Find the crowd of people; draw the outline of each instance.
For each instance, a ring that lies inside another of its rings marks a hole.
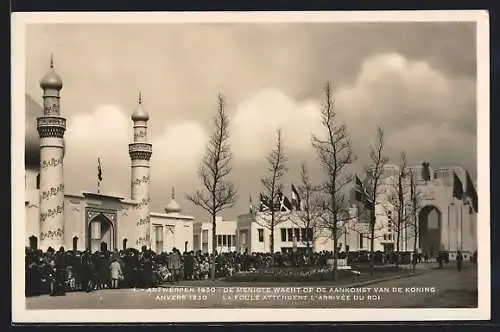
[[[144,247],[139,251],[132,248],[119,251],[109,251],[105,248],[92,253],[88,250],[82,252],[78,251],[67,251],[62,247],[57,251],[51,248],[44,252],[27,248],[25,269],[26,277],[26,295],[30,296],[43,294],[62,295],[69,291],[83,291],[90,292],[95,290],[111,288],[149,288],[164,282],[175,282],[183,279],[208,278],[210,255],[196,255],[192,252],[182,254],[175,248],[169,253],[156,254]]]
[[[62,295],[69,291],[83,291],[90,292],[95,290],[111,288],[148,288],[162,283],[175,282],[182,280],[192,280],[209,279],[213,258],[212,254],[191,251],[182,253],[174,247],[172,252],[156,254],[144,247],[139,251],[133,248],[119,251],[109,251],[105,248],[95,252],[66,250],[62,247],[57,251],[50,247],[46,252],[26,248],[26,262],[25,266],[26,280],[26,295],[30,296],[43,294]],[[332,257],[330,252],[322,252],[309,255],[286,253],[277,253],[273,254],[259,253],[243,253],[231,252],[216,254],[215,263],[215,274],[217,278],[227,277],[238,271],[248,271],[275,266],[326,265],[328,259]]]
[[[165,252],[157,254],[143,246],[140,250],[132,248],[119,251],[110,251],[104,246],[97,252],[65,250],[62,246],[58,251],[51,248],[44,252],[26,247],[26,262],[25,266],[26,280],[26,296],[31,296],[43,294],[62,295],[69,291],[83,291],[90,292],[95,290],[111,288],[147,288],[170,282],[176,283],[182,280],[192,280],[209,279],[213,258],[213,254],[192,251],[181,253],[176,247],[170,252]],[[324,266],[330,264],[334,253],[330,251],[323,251],[306,254],[305,252],[249,253],[228,252],[215,255],[215,278],[221,278],[228,277],[239,271],[249,271],[274,267],[307,266]],[[345,259],[349,265],[358,264],[369,262],[369,252],[342,252],[338,254],[338,259]],[[391,253],[376,252],[373,259],[377,263],[386,263],[393,264],[397,258]],[[401,253],[399,260],[400,264],[410,263],[412,259],[411,253]],[[420,254],[416,259],[415,263],[423,261]]]

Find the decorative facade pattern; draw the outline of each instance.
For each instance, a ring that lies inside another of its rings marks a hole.
[[[151,233],[150,210],[149,184],[150,182],[149,163],[152,153],[152,145],[147,142],[147,124],[148,116],[142,107],[142,102],[140,94],[139,97],[139,103],[131,118],[134,123],[134,134],[133,143],[129,144],[129,154],[132,163],[131,168],[131,198],[139,203],[134,208],[137,214],[136,227],[137,231],[136,246],[140,247],[144,246],[151,247]]]
[[[64,245],[65,222],[64,215],[64,190],[63,173],[64,143],[63,139],[66,128],[66,119],[60,116],[59,97],[59,92],[62,87],[62,83],[53,68],[53,64],[51,61],[51,69],[41,82],[40,85],[44,92],[43,97],[44,115],[37,119],[37,129],[40,139],[40,205],[39,209],[40,223],[40,245],[41,249],[46,249],[49,247],[57,248]]]

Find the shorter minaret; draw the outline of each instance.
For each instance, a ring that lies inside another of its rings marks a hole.
[[[62,81],[54,69],[53,57],[51,55],[50,70],[40,82],[40,86],[43,90],[43,116],[37,118],[37,129],[40,139],[40,224],[40,249],[45,250],[49,247],[56,249],[64,245],[64,185],[63,170],[64,148],[64,135],[66,128],[66,119],[60,116],[60,91],[63,86]]]
[[[152,145],[148,143],[147,128],[147,124],[149,116],[142,106],[142,97],[139,92],[138,105],[131,117],[134,124],[134,136],[133,143],[129,144],[129,155],[131,159],[131,198],[138,202],[136,209],[136,247],[140,248],[143,246],[150,248],[150,201],[149,192],[150,174],[149,170],[150,166],[150,158],[152,154]]]

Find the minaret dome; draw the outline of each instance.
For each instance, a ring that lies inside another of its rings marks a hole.
[[[140,92],[139,95],[138,105],[136,109],[133,113],[131,117],[134,122],[139,121],[147,121],[149,120],[149,116],[147,112],[144,109],[142,105],[142,96]]]
[[[53,56],[51,56],[50,65],[50,69],[48,73],[44,76],[40,82],[40,87],[45,90],[46,89],[50,89],[61,90],[63,86],[62,80],[61,79],[59,75],[55,72],[54,65]]]

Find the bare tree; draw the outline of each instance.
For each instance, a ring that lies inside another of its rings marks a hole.
[[[288,170],[287,165],[287,158],[285,154],[282,141],[281,130],[278,128],[277,133],[276,145],[266,158],[268,163],[268,168],[269,174],[261,179],[261,182],[264,188],[264,194],[267,198],[267,208],[262,210],[260,216],[263,218],[252,218],[256,223],[270,230],[270,253],[274,253],[275,230],[277,225],[288,219],[281,210],[280,205],[280,199],[282,198],[283,188],[282,180]]]
[[[412,169],[408,174],[410,178],[410,198],[406,208],[409,210],[408,226],[413,232],[413,258],[412,262],[413,266],[413,269],[415,269],[417,261],[418,243],[420,235],[419,222],[417,212],[421,205],[423,199],[422,194],[424,194],[420,191],[418,189],[415,173]]]
[[[370,224],[369,222],[370,238],[369,237],[370,244],[370,273],[374,274],[374,242],[376,234],[375,232],[376,228],[376,211],[375,211],[382,181],[384,176],[385,166],[388,162],[388,158],[384,152],[384,133],[381,127],[377,127],[377,134],[375,142],[370,147],[370,158],[371,164],[367,167],[365,180],[368,197],[368,203],[370,215],[369,216]]]
[[[408,206],[407,183],[407,157],[405,151],[401,151],[399,168],[398,172],[388,185],[388,189],[386,193],[386,199],[387,203],[384,207],[388,215],[390,215],[389,222],[394,230],[396,236],[395,240],[396,248],[396,255],[395,260],[396,266],[399,266],[400,254],[400,245],[408,219],[408,211],[407,206]],[[392,217],[392,212],[396,211],[396,221]]]
[[[312,183],[310,179],[308,170],[306,164],[302,163],[300,171],[300,183],[297,189],[301,199],[302,210],[297,214],[297,218],[292,219],[294,224],[305,231],[302,231],[301,242],[306,245],[307,253],[310,254],[312,243],[321,235],[322,227],[322,218],[324,213],[323,206],[323,201],[320,195],[321,187]]]
[[[327,198],[326,211],[327,216],[324,220],[326,228],[330,230],[333,240],[334,261],[333,274],[333,278],[336,278],[338,251],[339,226],[344,223],[343,217],[348,206],[345,196],[345,187],[351,180],[351,175],[346,173],[346,167],[353,162],[354,158],[350,137],[349,137],[346,126],[338,123],[331,83],[327,82],[324,88],[324,98],[321,110],[321,123],[325,133],[319,137],[313,134],[312,137],[312,145],[316,151],[318,158],[326,176],[326,180],[322,187]]]
[[[198,171],[198,175],[202,183],[202,189],[197,191],[191,195],[187,195],[187,199],[197,206],[202,208],[210,214],[212,221],[212,247],[213,259],[211,269],[211,275],[212,281],[215,277],[215,259],[217,254],[216,217],[220,212],[233,206],[237,199],[237,190],[234,185],[228,178],[232,170],[232,154],[230,150],[229,137],[229,118],[225,109],[225,101],[223,96],[219,93],[218,97],[217,114],[214,118],[215,129],[210,137]]]
[[[381,224],[377,224],[373,225],[374,230],[372,235],[371,223],[372,209],[370,203],[366,204],[362,202],[358,202],[356,205],[356,216],[351,216],[351,219],[355,219],[357,222],[349,224],[348,230],[357,233],[361,238],[366,239],[369,243],[372,238],[374,239],[378,239],[383,237],[383,233],[382,231],[386,228]]]

